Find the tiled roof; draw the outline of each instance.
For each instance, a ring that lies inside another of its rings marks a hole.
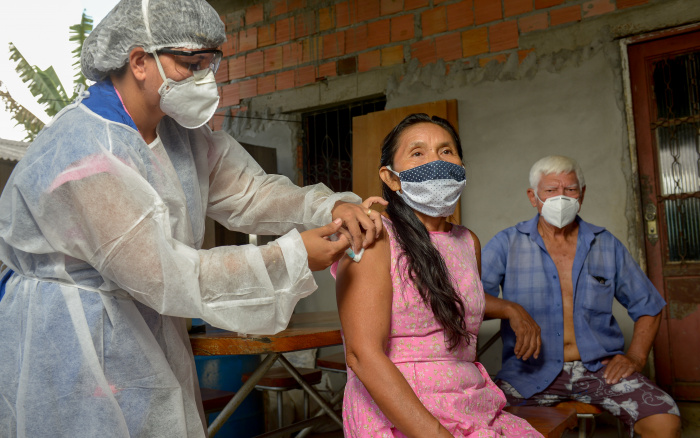
[[[19,161],[24,155],[26,151],[30,144],[29,142],[26,142],[10,140],[0,138],[0,160]]]

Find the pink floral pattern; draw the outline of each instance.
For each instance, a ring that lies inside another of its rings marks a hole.
[[[391,244],[391,273],[394,293],[392,307],[391,331],[387,348],[387,355],[402,373],[425,407],[456,437],[542,437],[526,421],[501,410],[507,401],[500,389],[494,384],[481,364],[474,362],[476,353],[476,335],[483,319],[484,295],[476,263],[474,244],[468,229],[461,226],[453,226],[450,232],[431,232],[431,240],[443,256],[455,286],[462,296],[466,308],[465,322],[471,335],[469,345],[465,341],[452,352],[447,349],[442,329],[412,283],[407,280],[405,258],[400,255],[391,222],[383,217]],[[343,412],[344,433],[346,437],[404,437],[383,414],[361,382],[352,371],[348,369],[348,380],[344,395]]]

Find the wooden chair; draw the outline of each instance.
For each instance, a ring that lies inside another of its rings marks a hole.
[[[569,407],[575,409],[577,414],[579,438],[585,438],[594,436],[596,423],[595,422],[596,418],[605,411],[593,405],[582,402],[572,400],[563,402],[557,404],[556,407]],[[623,438],[622,422],[617,418],[617,423],[618,437]],[[587,420],[591,420],[591,428],[590,432],[587,431]]]
[[[283,427],[283,392],[294,389],[301,389],[301,386],[287,370],[283,368],[271,368],[263,377],[254,388],[261,390],[268,390],[277,392],[277,411],[278,427]],[[321,369],[297,368],[297,370],[309,385],[315,385],[321,382],[322,373]],[[308,419],[309,409],[308,393],[304,390],[304,419]],[[245,382],[251,377],[252,373],[247,373],[242,375],[242,381]]]
[[[593,405],[577,401],[571,400],[558,403],[554,406],[575,409],[578,422],[578,434],[579,438],[586,438],[593,435],[595,431],[595,418],[604,412],[604,411]],[[493,345],[501,336],[500,331],[498,331],[486,341],[483,346],[478,347],[477,352],[477,358],[481,355]],[[622,431],[621,422],[617,419],[618,437],[622,437]],[[591,429],[589,433],[587,430],[587,422],[589,419],[591,423]]]
[[[576,414],[574,409],[570,407],[551,407],[529,406],[507,406],[504,410],[525,420],[546,438],[560,438],[567,429],[573,429],[577,426]]]
[[[326,356],[317,358],[316,362],[316,366],[321,369],[332,372],[338,372],[347,374],[347,368],[344,351],[339,353],[333,354]]]

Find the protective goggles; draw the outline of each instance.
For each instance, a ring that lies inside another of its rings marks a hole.
[[[222,51],[215,49],[193,50],[193,51],[164,48],[155,51],[158,54],[168,54],[174,56],[179,64],[187,67],[188,70],[194,72],[209,69],[216,75],[223,55]]]

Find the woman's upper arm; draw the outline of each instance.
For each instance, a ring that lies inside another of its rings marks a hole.
[[[469,230],[473,241],[474,243],[474,247],[477,264],[479,275],[481,278],[481,248],[480,241],[476,235],[476,234]]]
[[[380,348],[383,352],[390,332],[391,314],[393,292],[390,271],[390,247],[386,233],[382,233],[381,237],[376,241],[374,245],[366,249],[360,262],[355,262],[344,256],[339,262],[336,286],[337,302],[346,345],[346,353],[355,354]]]

